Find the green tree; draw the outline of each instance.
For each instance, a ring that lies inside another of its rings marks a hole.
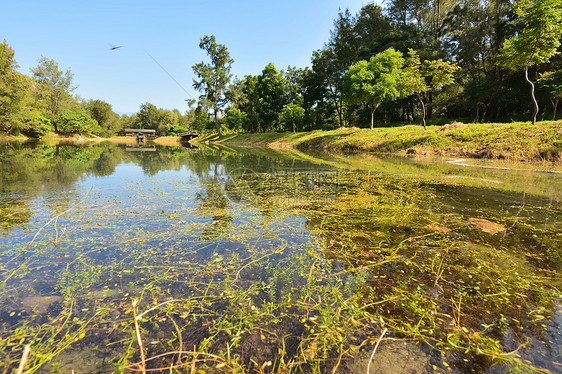
[[[156,134],[160,136],[166,136],[171,130],[178,120],[177,115],[168,110],[158,108],[154,105],[150,103],[144,103],[137,114],[134,126],[143,129],[151,129],[156,130]]]
[[[432,99],[434,91],[454,82],[453,73],[458,70],[458,66],[440,59],[436,60],[427,60],[421,63],[418,55],[414,50],[410,49],[405,65],[404,72],[401,83],[402,96],[407,96],[412,94],[416,94],[422,107],[422,118],[424,129],[426,129],[427,106],[426,103],[429,93],[429,100]]]
[[[150,103],[142,103],[139,111],[137,115],[135,126],[141,129],[150,129],[157,130],[160,123],[160,114],[158,108],[154,105]]]
[[[436,91],[441,89],[446,86],[451,85],[454,81],[454,73],[459,69],[458,65],[439,59],[436,60],[424,60],[421,66],[421,73],[425,80],[428,89],[424,93],[424,99],[429,102],[429,106],[427,109],[427,115],[430,119],[432,114],[432,109],[431,105]]]
[[[28,78],[15,70],[19,67],[14,58],[15,53],[5,40],[0,45],[0,131],[15,133],[23,126],[20,120],[20,115],[23,110],[25,102],[29,92],[29,87]]]
[[[292,130],[294,134],[296,131],[295,123],[301,121],[305,114],[305,109],[297,104],[291,103],[283,109],[281,116],[283,122],[292,124]]]
[[[70,104],[73,100],[71,93],[78,87],[73,85],[73,75],[70,69],[64,71],[60,70],[57,63],[53,60],[42,56],[38,61],[37,67],[31,69],[34,79],[38,86],[37,96],[41,101],[45,102],[47,109],[53,119],[65,109],[65,104]],[[58,131],[57,125],[55,121],[55,130]]]
[[[111,136],[117,133],[122,130],[121,125],[118,114],[117,114],[112,110],[112,106],[108,103],[100,100],[91,100],[83,104],[91,117],[96,120],[101,129],[101,136]]]
[[[419,56],[413,49],[409,49],[409,53],[405,63],[404,74],[402,81],[403,90],[406,95],[409,92],[416,95],[422,107],[422,122],[424,129],[427,129],[426,124],[426,108],[423,96],[429,89],[421,70],[421,64]]]
[[[307,76],[305,81],[308,98],[313,101],[311,106],[316,104],[320,110],[329,118],[334,112],[337,117],[337,122],[341,128],[345,125],[344,116],[344,102],[342,97],[343,87],[343,78],[345,71],[350,65],[346,65],[345,69],[341,73],[341,66],[345,65],[336,58],[336,51],[332,48],[326,48],[313,52],[312,60],[312,73]]]
[[[21,113],[21,121],[23,122],[23,126],[21,130],[25,135],[32,137],[41,137],[54,130],[53,129],[52,121],[39,109],[28,106],[23,109]]]
[[[258,120],[263,123],[265,128],[270,131],[272,130],[277,121],[282,110],[286,103],[286,95],[284,81],[282,76],[277,70],[273,63],[269,63],[263,70],[256,83],[256,96],[257,94],[256,112],[258,116]]]
[[[532,123],[535,123],[539,108],[535,95],[535,85],[529,78],[529,67],[549,61],[551,57],[558,53],[557,49],[560,45],[560,35],[562,35],[562,0],[520,0],[515,9],[519,17],[518,21],[521,27],[516,36],[505,41],[497,58],[497,63],[502,67],[515,71],[524,70],[525,79],[531,88],[531,96],[534,108]]]
[[[199,106],[195,108],[190,110],[190,117],[192,117],[191,128],[200,132],[205,131],[208,127],[209,122],[214,122],[210,121],[208,113],[204,109]]]
[[[69,135],[70,134],[82,134],[94,132],[98,132],[101,130],[99,126],[96,121],[86,114],[73,111],[65,111],[57,116],[58,130],[63,134]]]
[[[244,128],[248,121],[248,117],[246,113],[237,108],[230,108],[227,112],[226,117],[226,121],[229,126],[231,130],[239,131]]]
[[[374,56],[368,61],[363,60],[352,65],[346,73],[344,79],[344,99],[351,104],[368,103],[371,111],[371,121],[370,126],[373,130],[374,122],[374,113],[378,106],[383,102],[395,100],[403,95],[401,81],[403,74],[402,68],[404,64],[404,59],[401,52],[390,48]]]
[[[541,74],[539,80],[538,78],[538,83],[547,91],[551,101],[553,112],[553,121],[556,119],[557,109],[559,103],[562,96],[562,70],[559,70],[555,72],[545,72]]]
[[[257,108],[259,105],[259,99],[257,87],[258,83],[258,75],[246,75],[243,82],[242,89],[242,94],[238,103],[237,106],[248,115],[248,121],[246,125],[246,130],[250,132],[260,132],[260,120],[257,112]]]
[[[231,76],[230,72],[232,63],[234,62],[225,46],[216,42],[215,36],[203,36],[198,47],[205,50],[212,61],[206,64],[202,62],[193,66],[193,69],[199,80],[194,80],[194,88],[203,93],[200,97],[201,103],[213,110],[214,117],[217,133],[222,137],[218,116],[219,111],[223,108],[227,101],[225,93],[226,93]]]
[[[289,66],[286,72],[284,72],[284,79],[286,99],[289,103],[302,104],[303,99],[302,94],[302,81],[303,75],[304,70],[296,67]]]

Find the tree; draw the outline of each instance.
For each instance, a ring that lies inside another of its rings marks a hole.
[[[346,65],[342,72],[336,59],[336,53],[333,48],[326,48],[321,50],[313,52],[312,61],[312,67],[313,75],[310,75],[307,80],[307,90],[319,105],[329,116],[335,111],[337,116],[340,128],[344,126],[344,103],[342,97],[343,76],[349,65]]]
[[[429,100],[431,100],[433,95],[434,90],[441,88],[454,82],[453,73],[458,70],[458,66],[440,59],[436,60],[427,60],[421,63],[419,57],[415,51],[410,48],[406,62],[403,77],[401,81],[401,86],[402,96],[407,96],[412,94],[416,94],[422,106],[422,117],[424,129],[426,129],[426,122],[427,110],[426,101],[428,100],[427,95],[429,92]]]
[[[15,53],[5,40],[0,45],[0,130],[7,132],[17,132],[21,126],[21,122],[18,118],[23,109],[25,101],[29,92],[28,78],[22,74],[16,71],[18,66],[14,58]]]
[[[539,76],[538,82],[548,93],[550,97],[552,105],[553,111],[553,122],[556,118],[556,114],[558,105],[562,96],[562,70],[559,70],[555,72],[545,72]]]
[[[160,108],[158,108],[154,105],[150,103],[143,103],[137,116],[134,126],[143,129],[152,129],[156,130],[156,134],[160,136],[166,136],[178,121],[177,115],[179,114]]]
[[[73,75],[70,69],[64,71],[60,70],[57,63],[53,60],[42,56],[38,61],[37,67],[31,69],[35,81],[39,86],[38,95],[40,100],[44,101],[50,114],[53,119],[65,109],[63,105],[72,102],[71,93],[78,87],[73,85]],[[58,131],[57,126],[55,122],[55,130]]]
[[[212,61],[206,64],[202,62],[193,66],[193,69],[199,80],[194,80],[194,88],[203,93],[200,97],[200,101],[206,106],[210,107],[213,111],[217,133],[222,136],[220,125],[218,121],[218,112],[223,108],[226,103],[226,98],[225,94],[231,77],[230,70],[233,62],[227,49],[224,45],[216,43],[215,35],[202,37],[200,42],[199,47],[205,50]]]
[[[150,103],[142,103],[139,111],[137,114],[137,120],[135,126],[141,129],[152,129],[157,130],[160,123],[160,114],[158,108],[154,105]]]
[[[294,134],[296,131],[295,122],[301,121],[304,116],[306,110],[297,104],[291,103],[283,109],[281,116],[283,121],[287,123],[292,123],[292,130]]]
[[[230,108],[227,112],[226,117],[226,121],[230,128],[230,129],[234,130],[239,131],[244,128],[248,121],[248,117],[246,113],[237,108]]]
[[[426,124],[426,107],[422,95],[426,93],[429,89],[422,74],[421,67],[422,65],[416,52],[410,48],[404,71],[404,76],[402,80],[404,94],[410,92],[417,95],[417,97],[422,107],[422,122],[424,129],[427,129]]]
[[[282,76],[277,70],[273,63],[269,63],[263,70],[261,75],[257,77],[256,88],[257,101],[256,106],[256,112],[258,115],[258,120],[264,123],[265,127],[270,131],[273,129],[274,125],[278,119],[281,112],[286,103],[286,95],[284,81]]]
[[[401,80],[403,76],[402,68],[404,63],[404,59],[401,52],[390,48],[374,56],[368,61],[363,60],[352,65],[346,73],[344,79],[344,99],[351,104],[359,104],[365,102],[369,105],[371,112],[371,121],[370,128],[373,129],[374,123],[374,113],[378,106],[383,102],[395,100],[404,94],[401,90]]]
[[[532,121],[534,125],[539,110],[538,103],[535,97],[535,89],[534,84],[529,78],[529,67],[549,61],[551,57],[558,53],[557,49],[560,45],[560,36],[562,32],[562,0],[520,0],[517,5],[516,10],[521,28],[516,36],[505,41],[497,58],[497,63],[502,67],[515,71],[525,70],[525,79],[531,88],[531,96],[534,107]]]
[[[429,104],[429,108],[423,108],[428,112],[426,117],[431,118],[432,112],[432,104],[435,91],[453,83],[454,81],[454,73],[459,69],[458,65],[439,59],[436,60],[424,60],[421,66],[421,73],[425,80],[425,82],[428,88],[424,93],[424,98]]]
[[[302,104],[303,99],[302,94],[302,81],[303,75],[304,70],[296,67],[289,66],[284,74],[284,79],[286,99],[290,103]]]
[[[119,120],[119,116],[113,111],[110,104],[100,100],[90,100],[84,104],[86,109],[92,118],[97,121],[101,129],[103,136],[109,136],[113,135],[117,133],[121,130],[121,125]]]
[[[101,130],[96,121],[86,114],[73,111],[65,111],[57,116],[57,120],[58,126],[59,131],[64,134],[82,134],[92,132],[98,132]]]
[[[235,90],[240,92],[236,100],[232,101],[232,104],[242,111],[246,113],[248,117],[245,130],[251,132],[260,132],[260,124],[259,117],[257,113],[257,109],[259,99],[257,89],[258,75],[246,75],[243,81],[238,82],[239,86]]]

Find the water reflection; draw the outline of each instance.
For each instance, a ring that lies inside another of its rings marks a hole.
[[[146,341],[152,341],[146,357],[197,347],[198,353],[219,358],[197,363],[201,369],[223,364],[236,370],[365,372],[363,348],[370,352],[383,326],[391,330],[380,351],[405,359],[385,372],[403,371],[407,365],[421,373],[452,368],[458,372],[501,372],[519,363],[518,354],[541,368],[556,371],[560,356],[559,316],[562,213],[558,176],[526,172],[507,172],[392,157],[320,155],[209,147],[194,149],[146,145],[147,152],[110,144],[92,145],[3,143],[2,176],[0,195],[3,288],[0,292],[1,358],[4,368],[16,366],[24,342],[35,341],[35,364],[52,369],[44,360],[50,353],[63,367],[77,361],[76,350],[92,361],[83,371],[111,372],[108,362],[125,369],[140,358],[136,349],[123,350],[122,342],[136,348],[131,322],[131,298],[139,299],[145,312],[165,301],[170,303],[148,314],[141,327]],[[59,355],[62,332],[79,342]],[[167,366],[195,361],[193,354],[168,359]],[[56,217],[31,247],[27,245],[39,227]],[[422,343],[397,346],[404,339]],[[83,200],[74,210],[58,215]],[[104,358],[96,361],[87,351]]]

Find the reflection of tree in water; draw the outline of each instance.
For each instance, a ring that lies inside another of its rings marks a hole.
[[[215,240],[228,228],[229,224],[233,221],[233,217],[230,215],[231,203],[226,193],[225,185],[229,182],[229,178],[223,177],[224,171],[221,165],[221,160],[222,152],[219,151],[215,156],[214,160],[214,164],[208,164],[208,170],[203,174],[206,175],[200,179],[204,187],[204,192],[203,190],[196,193],[196,200],[200,202],[199,206],[199,210],[205,214],[209,213],[213,216],[211,224],[204,228],[202,232],[202,238],[209,240]]]
[[[124,157],[124,152],[122,148],[115,146],[108,142],[100,144],[102,151],[99,157],[94,161],[93,165],[93,169],[96,176],[107,176],[112,175],[115,171],[116,166],[121,163]]]
[[[63,195],[60,191],[72,191],[74,185],[83,174],[104,175],[111,174],[121,159],[116,147],[112,145],[102,145],[59,143],[52,145],[41,142],[19,142],[0,143],[0,155],[5,162],[0,163],[0,215],[3,219],[2,227],[11,227],[27,223],[31,217],[31,210],[26,204],[30,200],[43,195],[46,204],[55,212],[62,206],[68,206],[72,201],[80,198],[79,194],[68,193]]]

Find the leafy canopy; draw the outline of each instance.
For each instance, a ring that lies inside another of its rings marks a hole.
[[[401,52],[390,48],[374,56],[368,61],[362,60],[350,66],[344,77],[344,100],[351,104],[359,104],[364,102],[368,103],[371,109],[371,128],[373,128],[374,116],[374,112],[381,102],[396,100],[403,95],[401,82],[403,77],[403,71],[404,59]]]
[[[225,46],[217,43],[214,35],[201,37],[199,47],[206,51],[211,61],[207,63],[202,62],[192,66],[198,80],[194,80],[193,87],[203,93],[200,97],[200,103],[204,106],[211,108],[214,113],[216,128],[219,135],[222,135],[218,119],[218,111],[222,109],[227,101],[226,93],[231,77],[231,66],[234,61]]]
[[[558,53],[557,49],[560,45],[560,36],[562,33],[562,0],[521,0],[517,5],[516,9],[521,27],[520,32],[516,36],[505,41],[497,58],[497,63],[501,66],[516,71],[520,71],[527,67],[546,62],[554,55]]]

